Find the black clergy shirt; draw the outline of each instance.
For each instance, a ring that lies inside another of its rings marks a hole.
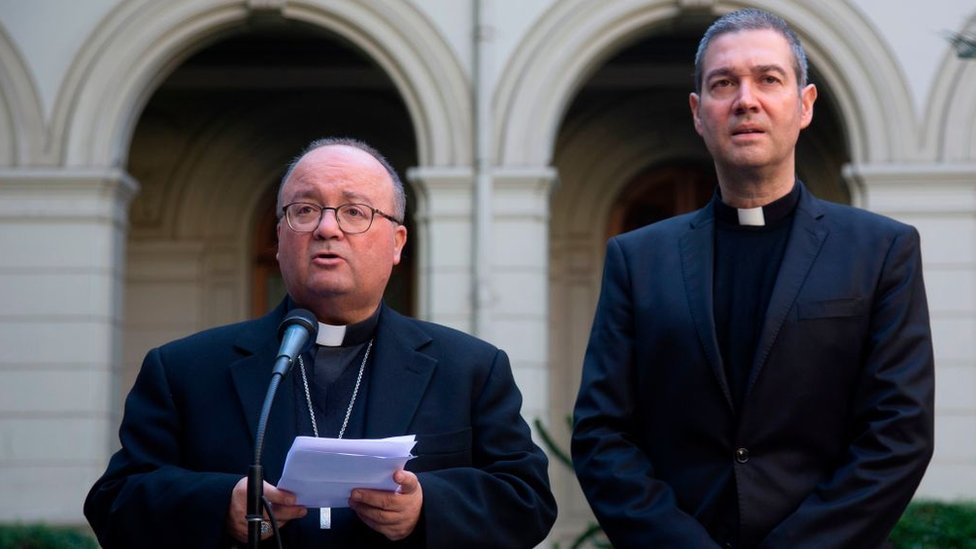
[[[726,375],[736,410],[741,408],[767,307],[783,256],[799,196],[799,187],[795,185],[790,193],[771,203],[762,207],[765,224],[761,226],[740,225],[738,209],[725,204],[717,191],[713,199],[716,215],[714,277],[714,309],[717,337]]]
[[[739,210],[722,202],[720,192],[716,192],[713,201],[716,214],[714,260],[714,312],[717,337],[721,356],[736,412],[741,410],[761,328],[789,235],[800,190],[797,184],[790,193],[762,208],[763,226],[740,224]],[[722,489],[717,508],[721,516],[716,523],[717,531],[710,532],[715,539],[724,540],[733,546],[738,543],[739,522],[738,501],[733,476],[729,484]]]

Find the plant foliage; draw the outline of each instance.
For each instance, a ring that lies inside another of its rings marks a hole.
[[[71,527],[52,526],[43,524],[0,524],[0,549],[98,549],[98,545],[94,538],[88,534]]]
[[[976,549],[976,503],[972,502],[949,503],[928,501],[917,501],[911,503],[891,534],[890,541],[895,549]]]

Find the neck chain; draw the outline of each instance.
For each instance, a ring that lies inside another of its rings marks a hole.
[[[373,343],[373,339],[370,339],[365,353],[359,368],[356,383],[340,430],[337,438],[342,439],[346,429],[359,391],[364,369],[370,353]],[[305,365],[300,354],[298,360],[308,409],[312,425],[314,436],[319,438],[319,433],[317,428],[317,424],[312,406],[309,387],[307,379]]]

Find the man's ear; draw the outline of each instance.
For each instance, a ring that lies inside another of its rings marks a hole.
[[[277,245],[280,241],[280,233],[282,229],[282,224],[281,222],[283,218],[281,218],[276,225],[276,252],[275,257],[276,261],[279,261],[279,248]]]
[[[399,224],[396,228],[393,235],[394,241],[394,249],[393,264],[398,265],[401,260],[401,254],[407,240],[407,230],[405,225]]]
[[[814,104],[818,94],[817,87],[813,84],[808,84],[801,92],[801,129],[807,127],[812,121],[814,109]]]
[[[703,131],[700,115],[699,117],[700,96],[694,92],[689,95],[689,104],[693,119],[695,130],[701,136]]]

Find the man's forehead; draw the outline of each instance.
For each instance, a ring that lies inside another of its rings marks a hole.
[[[725,77],[738,78],[750,76],[755,77],[771,73],[775,73],[784,78],[788,78],[790,73],[787,67],[777,63],[767,64],[750,63],[744,64],[740,67],[735,67],[727,65],[719,65],[712,68],[707,71],[704,76],[705,80],[715,77]]]
[[[366,174],[373,172],[386,173],[385,168],[370,154],[360,149],[351,146],[335,144],[322,146],[306,153],[296,167],[296,171],[299,167],[322,169],[345,169]]]
[[[317,198],[321,193],[321,188],[315,182],[296,180],[292,190],[290,193],[292,199]],[[347,201],[356,202],[360,202],[367,201],[372,198],[371,193],[362,191],[353,185],[352,188],[345,188],[340,184],[336,189],[340,197]]]
[[[737,70],[759,66],[780,66],[784,69],[791,66],[793,53],[785,36],[773,29],[747,29],[720,34],[711,41],[704,55],[703,63],[706,74],[716,69],[728,70],[733,68]]]
[[[363,197],[369,187],[392,187],[392,182],[385,168],[371,155],[359,149],[343,145],[328,145],[309,152],[299,161],[285,185],[297,192],[308,192],[308,189],[323,183],[337,185],[343,194],[358,194]]]
[[[370,154],[357,148],[344,145],[327,145],[306,153],[295,167],[291,179],[307,179],[319,176],[335,176],[341,179],[347,179],[364,183],[372,181],[389,182],[390,177],[385,168]]]

